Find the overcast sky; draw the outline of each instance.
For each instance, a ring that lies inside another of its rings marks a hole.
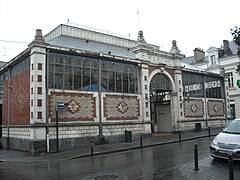
[[[143,31],[145,40],[149,43],[159,46],[161,50],[170,51],[172,40],[176,40],[178,46],[182,53],[188,56],[192,56],[194,48],[199,47],[206,51],[211,46],[220,47],[224,39],[231,41],[232,37],[229,30],[235,26],[240,26],[239,14],[240,0],[203,0],[199,1],[195,0],[68,0],[64,1],[60,0],[0,0],[0,61],[9,61],[27,47],[27,46],[34,38],[36,29],[42,29],[44,35],[62,23],[67,23],[68,19],[71,23],[75,23],[113,32],[124,35],[129,35],[136,40],[139,29]]]

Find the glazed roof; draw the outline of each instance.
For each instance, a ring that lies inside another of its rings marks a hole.
[[[131,58],[135,58],[135,54],[129,49],[131,48],[116,46],[112,45],[94,41],[83,39],[73,37],[62,35],[61,35],[57,37],[46,42],[51,45],[58,46],[75,49],[78,49],[86,51],[97,52],[101,52],[107,54]]]

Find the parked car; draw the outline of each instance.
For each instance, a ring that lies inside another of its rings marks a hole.
[[[240,160],[240,118],[237,118],[230,122],[223,130],[223,131],[218,134],[213,140],[210,146],[210,152],[212,157],[217,158],[228,159],[229,155],[232,155],[232,158],[235,160]]]

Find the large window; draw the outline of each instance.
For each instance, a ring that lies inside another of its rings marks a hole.
[[[215,55],[212,55],[210,56],[211,60],[211,65],[217,65],[216,59]]]
[[[231,88],[235,87],[234,86],[233,76],[233,72],[229,72],[228,74],[227,72],[228,80],[228,86]]]
[[[76,56],[65,54],[50,52],[48,62],[49,62],[48,69],[49,67],[48,76],[48,84],[49,88],[85,91],[91,91],[96,92],[100,90],[103,92],[135,93],[138,93],[139,71],[137,64],[129,64],[112,61],[89,57]]]
[[[223,80],[219,78],[215,77],[207,76],[205,76],[205,85],[206,97],[209,98],[222,98],[224,97],[223,92]]]
[[[222,98],[224,97],[223,92],[223,79],[220,77],[211,76],[194,73],[188,72],[183,72],[182,79],[183,77],[183,93],[184,97],[197,97],[204,98],[202,97],[211,98]]]
[[[152,92],[156,91],[154,92],[165,91],[169,91],[171,90],[171,86],[169,81],[165,75],[161,74],[158,74],[154,75],[154,76],[151,81],[150,87],[150,91]]]
[[[184,97],[204,97],[203,84],[204,82],[203,75],[194,73],[187,72],[183,72],[182,76],[183,80],[183,93]]]

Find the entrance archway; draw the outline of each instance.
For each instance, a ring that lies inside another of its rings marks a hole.
[[[150,82],[150,93],[151,111],[152,131],[153,132],[170,132],[172,131],[172,127],[171,106],[171,95],[172,89],[171,82],[168,77],[168,76],[162,73],[156,73],[152,78]]]

